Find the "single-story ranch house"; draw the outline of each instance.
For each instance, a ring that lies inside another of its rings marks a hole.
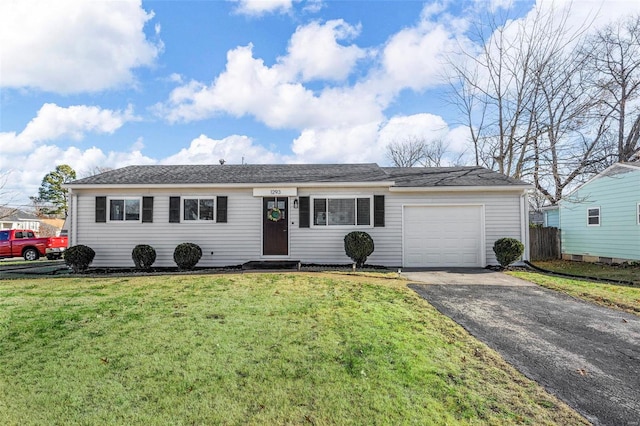
[[[320,264],[351,264],[344,251],[344,235],[358,229],[370,233],[376,248],[366,263],[394,267],[481,267],[497,263],[492,248],[495,240],[504,237],[517,238],[528,248],[528,214],[527,191],[532,188],[526,183],[480,167],[410,168],[381,167],[376,164],[293,164],[289,165],[174,165],[130,166],[77,180],[68,184],[70,215],[67,221],[70,245],[85,244],[96,251],[94,266],[132,266],[131,251],[137,244],[150,244],[158,253],[155,266],[174,266],[173,252],[178,243],[193,242],[202,248],[203,256],[197,266],[230,266],[252,261],[286,260]],[[523,257],[528,260],[528,249]]]

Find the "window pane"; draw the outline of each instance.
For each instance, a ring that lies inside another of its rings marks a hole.
[[[5,231],[1,231],[3,232],[0,232],[0,241],[7,241],[9,238],[9,232]]]
[[[355,199],[328,199],[328,225],[355,225]]]
[[[124,200],[110,200],[110,221],[120,221],[124,220]]]
[[[198,199],[184,199],[184,220],[198,220]]]
[[[125,213],[126,215],[125,220],[139,221],[140,217],[140,200],[137,199],[133,200],[125,200]]]
[[[357,225],[370,225],[370,198],[357,198]]]
[[[314,218],[314,225],[327,225],[326,218],[326,199],[314,199],[314,212],[313,216]]]
[[[599,225],[600,223],[600,209],[596,208],[597,209],[588,209],[588,225]]]
[[[214,216],[214,199],[201,199],[199,203],[200,209],[199,216],[200,220],[213,220]]]

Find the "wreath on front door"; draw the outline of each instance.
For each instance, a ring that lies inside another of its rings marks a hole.
[[[267,218],[272,221],[276,222],[282,219],[282,214],[281,210],[275,207],[273,208],[268,210],[267,214]]]

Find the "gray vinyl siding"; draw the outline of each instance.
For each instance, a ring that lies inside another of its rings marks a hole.
[[[372,226],[314,226],[311,218],[311,228],[298,228],[298,220],[294,225],[290,225],[290,238],[291,256],[305,263],[328,264],[350,264],[354,262],[345,254],[344,245],[344,236],[352,231],[363,231],[368,233],[374,241],[375,251],[368,259],[367,263],[372,265],[399,266],[398,249],[400,241],[399,228],[389,227],[388,221],[385,227],[373,227],[373,213],[370,218]],[[357,198],[362,197],[371,197],[375,195],[385,195],[386,208],[388,209],[390,197],[388,190],[384,188],[305,188],[298,191],[298,196],[307,196],[319,198],[327,198],[345,196]],[[385,222],[388,217],[388,210],[385,213]],[[373,208],[373,197],[370,204]],[[313,212],[313,204],[310,211]]]
[[[133,266],[131,251],[138,244],[149,244],[157,250],[156,266],[175,266],[172,255],[176,245],[183,242],[194,242],[202,248],[203,256],[198,266],[227,266],[241,264],[248,261],[274,258],[298,260],[304,263],[329,264],[348,264],[352,262],[344,253],[343,237],[352,230],[361,230],[369,233],[374,240],[375,250],[366,263],[394,267],[402,267],[402,217],[403,205],[442,205],[471,204],[484,205],[486,264],[497,264],[492,248],[496,239],[506,237],[521,239],[521,192],[417,192],[405,193],[391,192],[386,188],[299,188],[298,196],[324,197],[341,196],[366,197],[376,195],[385,195],[385,227],[334,226],[299,228],[298,212],[293,207],[293,196],[289,202],[289,257],[262,257],[262,198],[253,196],[252,188],[232,190],[196,189],[185,187],[179,191],[167,189],[147,190],[74,190],[77,199],[72,212],[76,229],[70,230],[73,245],[86,244],[97,252],[92,266]],[[169,196],[228,196],[228,223],[169,223]],[[95,223],[95,200],[95,196],[154,196],[153,223]]]
[[[291,255],[301,261],[311,263],[350,263],[351,261],[344,253],[343,236],[353,230],[361,230],[370,234],[374,240],[375,250],[367,261],[368,264],[398,267],[403,265],[402,252],[402,205],[445,205],[468,204],[484,205],[485,213],[485,247],[487,264],[497,264],[493,250],[493,244],[498,238],[509,237],[521,240],[521,220],[523,216],[521,212],[520,193],[515,192],[507,193],[424,193],[393,193],[383,188],[364,191],[352,189],[305,189],[299,192],[300,196],[310,195],[316,197],[336,195],[352,195],[357,196],[374,195],[385,195],[385,227],[356,227],[342,228],[322,227],[300,228],[290,225],[290,234],[292,251]]]
[[[156,250],[157,258],[154,266],[174,266],[173,253],[176,245],[183,242],[197,243],[203,249],[203,256],[197,266],[229,266],[260,258],[261,250],[261,199],[252,196],[251,189],[238,191],[200,190],[190,190],[186,188],[180,192],[174,191],[148,191],[142,192],[117,190],[89,192],[78,194],[77,240],[71,243],[88,245],[96,251],[96,256],[92,266],[133,266],[131,253],[136,244],[149,244]],[[228,196],[228,223],[169,223],[169,196]],[[137,196],[154,196],[154,208],[153,223],[95,223],[95,196]]]
[[[401,240],[402,232],[402,205],[453,205],[460,204],[483,205],[485,218],[485,242],[486,264],[497,264],[493,250],[493,244],[498,238],[509,237],[521,240],[521,221],[523,216],[521,212],[520,193],[460,193],[443,193],[394,195],[389,204],[387,217],[390,221],[388,226],[399,227],[395,232]],[[402,249],[401,245],[397,256],[402,257]]]

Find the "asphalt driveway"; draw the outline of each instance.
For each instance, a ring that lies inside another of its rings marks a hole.
[[[640,425],[640,317],[598,306],[501,274],[491,277],[479,271],[462,272],[431,271],[405,274],[410,280],[434,283],[408,285],[439,310],[461,325],[473,335],[497,351],[510,363],[528,377],[536,381],[575,409],[595,425]]]

